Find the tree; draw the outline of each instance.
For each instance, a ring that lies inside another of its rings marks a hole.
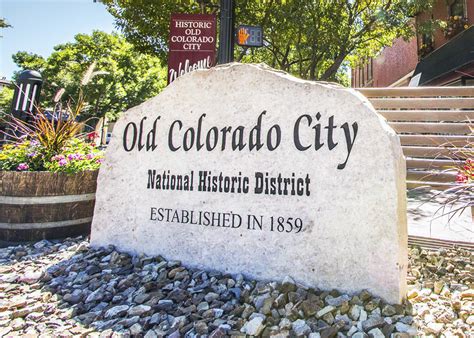
[[[7,23],[7,22],[4,18],[0,18],[0,29],[8,28],[12,26],[11,25]],[[1,34],[0,37],[2,37]]]
[[[384,47],[390,45],[396,37],[408,37],[414,34],[411,16],[430,7],[433,0],[237,0],[236,17],[238,23],[263,25],[265,48],[255,49],[236,48],[236,60],[246,62],[264,62],[274,67],[294,74],[302,78],[314,80],[337,80],[344,65],[374,55]],[[195,13],[202,12],[216,12],[219,0],[177,0],[173,1],[119,0],[103,0],[108,10],[116,18],[116,24],[123,32],[127,39],[140,50],[166,59],[170,14],[177,12]]]
[[[82,77],[91,64],[95,64],[95,75],[87,86],[83,87],[84,98],[87,104],[84,116],[97,117],[106,116],[114,121],[122,111],[141,103],[147,99],[156,95],[166,84],[166,73],[157,57],[139,53],[122,37],[116,34],[109,34],[95,30],[91,35],[81,34],[76,35],[73,42],[58,45],[54,47],[54,52],[46,59],[38,55],[20,52],[13,55],[13,60],[20,68],[37,70],[41,72],[44,80],[41,106],[45,107],[51,104],[51,99],[60,88],[65,88],[65,97],[77,98],[81,84]]]
[[[5,114],[9,113],[11,109],[11,107],[14,91],[13,89],[7,87],[3,87],[0,91],[0,118]]]

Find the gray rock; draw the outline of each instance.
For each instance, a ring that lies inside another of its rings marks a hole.
[[[296,335],[297,336],[299,337],[306,336],[311,332],[311,329],[304,320],[298,319],[292,323],[292,329]]]
[[[321,334],[318,332],[313,332],[309,334],[308,337],[309,338],[321,338]]]
[[[265,322],[266,316],[260,313],[255,312],[251,314],[248,319],[249,321],[257,317],[262,318],[263,322],[264,320]]]
[[[287,293],[291,291],[296,291],[297,287],[295,282],[291,277],[287,276],[283,279],[280,291],[281,290],[282,293]]]
[[[130,332],[131,335],[134,336],[140,335],[143,331],[143,330],[142,326],[138,323],[135,323],[129,328]]]
[[[104,295],[101,289],[99,289],[93,292],[86,298],[85,303],[97,302],[98,301],[102,300],[104,297]]]
[[[81,301],[82,297],[81,294],[72,294],[68,293],[63,296],[63,300],[71,304],[77,304]]]
[[[218,294],[214,292],[211,292],[207,294],[206,295],[204,298],[206,302],[211,303],[216,300],[219,299],[219,294]]]
[[[197,307],[197,311],[200,311],[198,312],[209,310],[209,308],[210,308],[208,303],[206,302],[202,302],[200,303],[199,303]]]
[[[352,298],[347,295],[344,295],[334,298],[330,296],[326,297],[325,301],[327,305],[332,305],[330,306],[338,307],[342,305],[345,301],[350,301],[351,299]]]
[[[138,306],[131,307],[128,311],[128,315],[133,317],[134,316],[141,316],[151,310],[151,307],[147,305],[136,305]]]
[[[353,337],[351,338],[367,338],[369,337],[366,333],[362,332],[357,332],[351,336]]]
[[[373,338],[385,338],[385,336],[382,331],[378,328],[374,328],[368,332],[370,337]]]
[[[310,317],[316,315],[316,314],[320,309],[319,302],[312,300],[306,300],[302,302],[301,307],[306,317]]]
[[[148,330],[144,337],[145,338],[157,338],[158,336],[154,330]]]
[[[411,337],[411,335],[407,333],[395,332],[397,333],[392,333],[390,336],[390,338],[407,338]]]
[[[417,330],[409,325],[405,324],[401,322],[399,322],[395,324],[395,327],[398,332],[416,335],[417,334]]]
[[[169,311],[173,308],[174,304],[175,303],[171,300],[160,300],[156,306],[157,310],[162,311]]]
[[[160,323],[162,317],[160,313],[154,313],[151,317],[149,322],[151,326],[152,325],[155,325]]]
[[[281,330],[288,330],[292,328],[292,322],[287,318],[282,318],[279,324],[280,331]]]
[[[349,315],[350,318],[354,320],[358,320],[361,313],[362,307],[363,306],[357,305],[353,305],[350,310]]]
[[[316,315],[317,318],[321,318],[322,317],[328,313],[332,312],[332,311],[336,310],[336,307],[332,306],[328,305],[330,306],[327,306],[317,312]]]
[[[371,317],[366,320],[362,322],[362,327],[365,332],[367,332],[375,328],[382,328],[385,324],[385,322],[383,318],[381,317]]]
[[[266,326],[263,323],[263,319],[260,317],[256,317],[250,321],[246,322],[244,326],[242,327],[241,332],[246,333],[244,334],[256,336],[260,334]]]
[[[396,314],[397,313],[396,308],[390,305],[385,305],[382,310],[382,314],[385,316],[390,317]]]
[[[208,327],[205,321],[199,321],[194,324],[194,328],[197,334],[201,335],[205,335],[208,334]]]
[[[218,327],[218,328],[211,332],[211,335],[210,333],[209,338],[223,338],[227,336],[227,330],[221,327]]]
[[[357,331],[358,333],[358,330],[356,326],[352,326],[347,333],[347,337],[348,335],[349,337],[356,333]]]
[[[107,310],[104,317],[106,318],[119,317],[120,317],[127,313],[129,306],[127,305],[120,305],[111,308]]]

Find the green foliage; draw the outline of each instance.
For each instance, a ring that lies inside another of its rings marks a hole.
[[[236,24],[254,24],[263,26],[264,30],[265,48],[255,49],[236,48],[236,60],[246,62],[264,62],[274,67],[291,73],[302,78],[314,80],[343,80],[340,68],[374,55],[384,47],[390,45],[396,37],[408,37],[414,35],[411,16],[432,6],[432,0],[262,0],[238,0],[236,4]],[[166,58],[170,16],[173,13],[216,12],[219,1],[167,0],[148,1],[144,0],[103,0],[108,10],[116,19],[116,23],[128,40],[132,42],[139,50]]]
[[[0,18],[0,29],[8,28],[12,26],[11,25],[7,23],[5,19],[4,18]],[[0,34],[0,38],[2,37]]]
[[[157,57],[142,54],[136,51],[131,44],[117,34],[109,34],[99,31],[94,31],[91,35],[81,34],[76,35],[73,42],[58,45],[54,47],[54,52],[46,59],[34,54],[19,51],[12,58],[21,69],[32,69],[40,71],[45,79],[41,105],[46,106],[50,98],[61,88],[65,88],[65,97],[77,97],[82,76],[88,67],[93,63],[97,72],[83,92],[85,104],[83,113],[84,117],[107,117],[113,121],[124,111],[143,102],[159,93],[166,84],[166,73]]]
[[[7,87],[3,87],[0,91],[0,118],[5,114],[9,113],[11,109],[11,105],[14,93],[13,89]]]
[[[4,18],[0,18],[0,28],[7,28],[12,26],[8,24]]]
[[[13,60],[18,66],[23,68],[23,70],[27,69],[31,70],[42,71],[47,65],[46,60],[41,56],[37,54],[25,52],[26,51],[20,51],[15,54],[11,56]],[[14,77],[16,78],[21,71],[17,71]]]
[[[75,173],[87,170],[97,170],[100,166],[104,154],[91,144],[77,138],[71,138],[64,146],[57,155],[50,156],[48,150],[41,146],[38,142],[26,140],[15,144],[6,144],[0,152],[0,170],[15,171],[43,171],[60,172]]]

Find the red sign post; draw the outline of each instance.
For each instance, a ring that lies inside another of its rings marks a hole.
[[[209,14],[172,14],[171,18],[168,63],[168,84],[175,80],[179,76],[197,69],[204,69],[212,67],[215,63],[216,45],[216,19],[215,15]]]

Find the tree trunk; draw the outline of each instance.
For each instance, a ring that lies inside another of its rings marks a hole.
[[[335,59],[333,63],[323,74],[320,78],[320,80],[324,80],[325,81],[332,78],[337,72],[339,68],[344,60],[346,56],[345,52],[344,54],[340,55]]]

